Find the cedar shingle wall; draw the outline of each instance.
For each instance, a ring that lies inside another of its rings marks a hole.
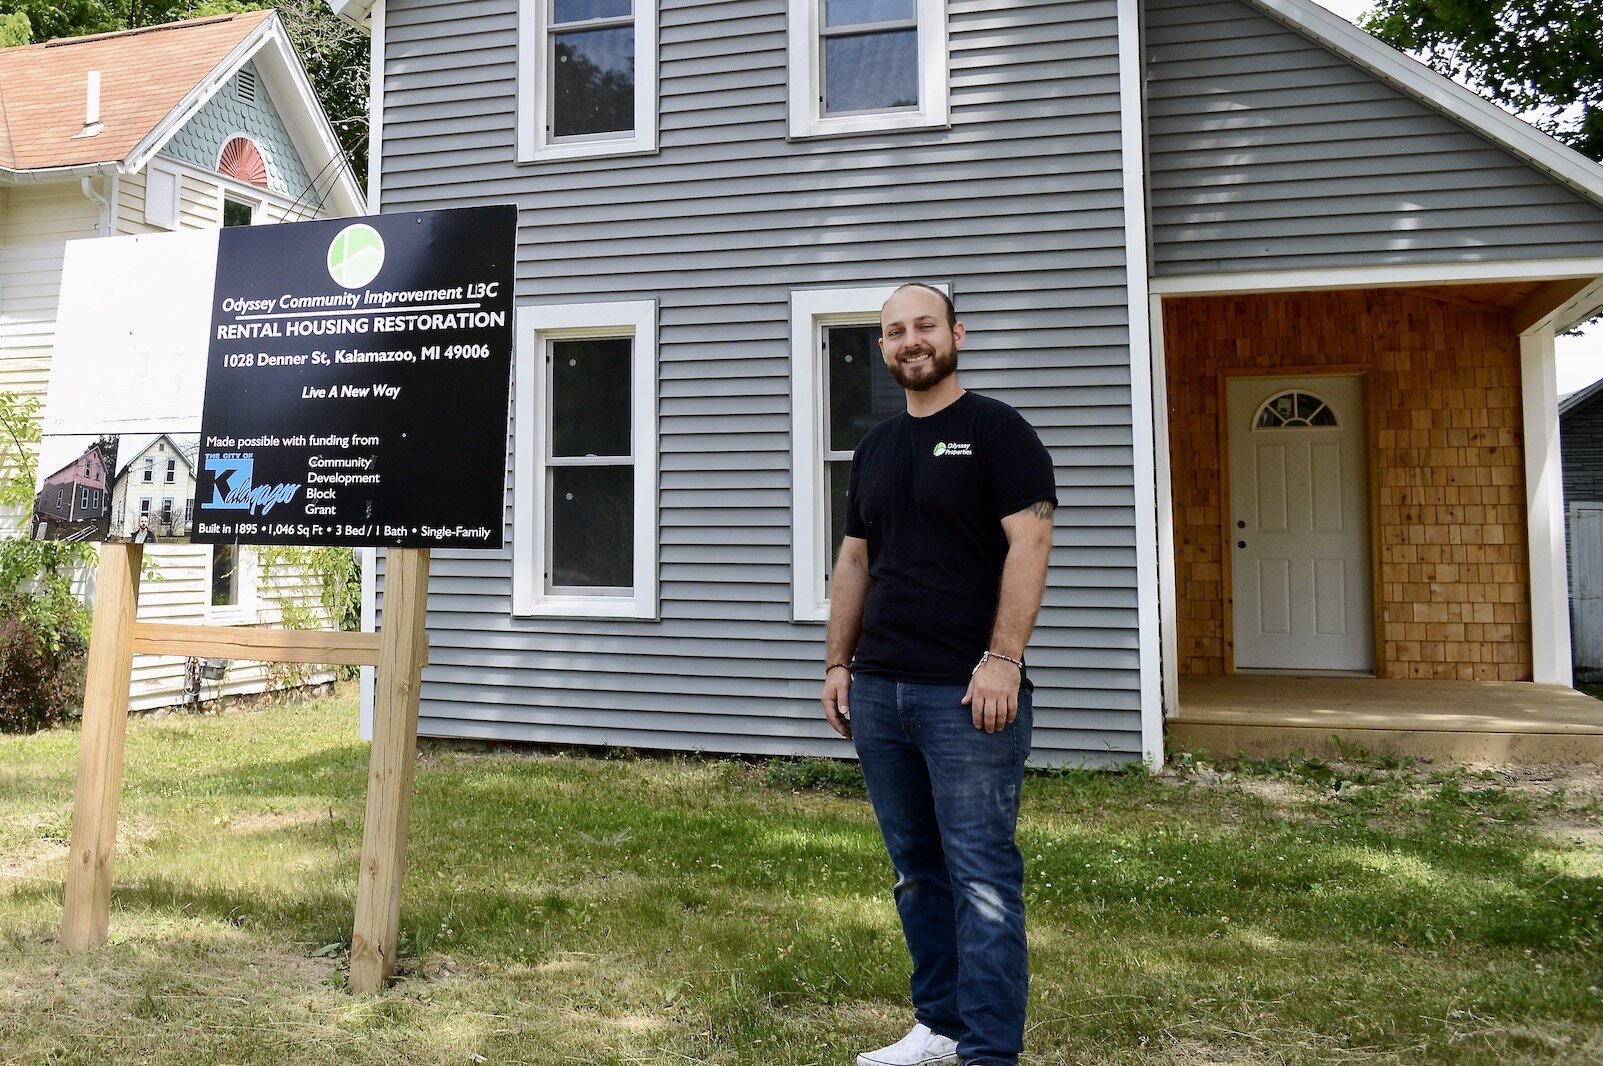
[[[1365,368],[1372,520],[1378,531],[1378,674],[1383,677],[1524,680],[1531,678],[1530,609],[1518,341],[1505,315],[1393,291],[1369,291],[1171,299],[1164,303],[1179,605],[1179,669],[1184,674],[1223,674],[1227,656],[1220,428],[1222,374]]]

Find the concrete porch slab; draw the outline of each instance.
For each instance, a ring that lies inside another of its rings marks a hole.
[[[1224,758],[1242,753],[1262,758],[1285,757],[1298,750],[1325,758],[1340,754],[1333,738],[1368,751],[1473,763],[1603,763],[1603,702],[1566,687],[1518,682],[1429,681],[1234,675],[1222,677],[1181,677],[1179,713],[1167,720],[1172,744]]]

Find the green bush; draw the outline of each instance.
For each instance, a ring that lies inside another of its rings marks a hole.
[[[82,631],[81,608],[74,604],[64,610],[40,610],[45,604],[31,597],[16,595],[0,598],[0,732],[29,733],[61,723],[81,707],[88,644]]]
[[[81,705],[90,623],[89,613],[74,595],[74,576],[96,561],[95,545],[77,541],[32,541],[24,520],[22,528],[0,537],[0,732],[32,732],[60,722]],[[28,516],[33,504],[39,440],[39,399],[0,390],[0,512],[12,516]]]
[[[791,759],[773,759],[766,764],[762,775],[763,783],[770,788],[796,792],[807,791],[831,792],[839,795],[856,796],[866,795],[866,788],[860,767],[857,763],[844,760],[804,757]]]

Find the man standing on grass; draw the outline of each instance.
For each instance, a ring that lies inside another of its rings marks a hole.
[[[1032,686],[1024,674],[1024,651],[1044,594],[1056,494],[1051,458],[1030,426],[1010,406],[961,389],[955,371],[966,333],[948,296],[929,286],[913,282],[898,288],[882,308],[881,356],[906,394],[906,410],[869,430],[853,455],[842,546],[833,575],[822,705],[834,730],[853,739],[896,877],[894,893],[913,967],[910,989],[917,1023],[903,1039],[857,1058],[858,1066],[1015,1066],[1022,1049],[1028,981],[1022,859],[1015,837],[1024,764],[1030,749]]]

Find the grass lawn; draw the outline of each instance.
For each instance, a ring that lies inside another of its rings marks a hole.
[[[418,766],[403,910],[403,975],[388,994],[359,1001],[343,990],[366,778],[352,694],[212,717],[137,719],[130,726],[109,946],[70,956],[57,946],[78,737],[75,729],[0,739],[0,1063],[357,1063],[842,1064],[907,1028],[906,959],[889,893],[891,877],[870,812],[848,764],[700,759],[620,759],[430,749]],[[1594,768],[1561,778],[1385,766],[1375,760],[1208,766],[1185,759],[1163,776],[1042,772],[1029,777],[1023,822],[1033,959],[1028,1063],[1603,1063],[1603,773]]]

